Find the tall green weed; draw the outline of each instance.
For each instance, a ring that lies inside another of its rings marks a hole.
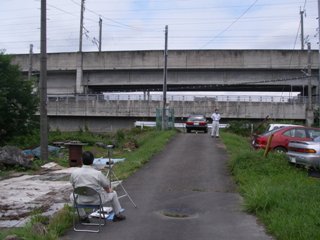
[[[285,155],[271,152],[265,158],[262,151],[253,150],[250,146],[250,140],[230,133],[223,133],[222,138],[230,155],[230,161],[229,166],[239,187],[239,190],[244,199],[243,208],[248,212],[256,215],[266,227],[267,231],[280,240],[302,240],[319,239],[320,233],[320,203],[320,180],[317,178],[311,178],[305,169],[289,165]]]

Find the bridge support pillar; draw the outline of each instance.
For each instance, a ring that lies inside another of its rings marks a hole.
[[[78,53],[77,56],[76,76],[75,93],[78,94],[82,94],[84,93],[83,84],[83,53]]]

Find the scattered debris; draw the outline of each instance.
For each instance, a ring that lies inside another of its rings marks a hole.
[[[9,235],[3,240],[23,240],[24,238],[19,237],[16,235]]]
[[[123,147],[124,150],[130,152],[138,148],[137,142],[136,144],[134,141],[128,141],[130,142],[126,142]]]
[[[64,168],[62,167],[56,163],[54,162],[49,162],[49,163],[42,165],[41,168],[49,170],[60,170]]]
[[[40,147],[40,146],[33,149],[29,149],[23,150],[23,153],[29,158],[33,157],[32,158],[36,157],[36,158],[40,159],[40,154],[41,150]],[[60,148],[61,147],[59,147],[48,145],[48,152],[52,154],[57,154],[59,152]]]

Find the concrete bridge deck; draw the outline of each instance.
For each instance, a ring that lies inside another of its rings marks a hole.
[[[307,72],[308,64],[308,51],[304,50],[169,50],[168,61],[168,77],[167,82],[169,91],[292,91],[307,92],[307,88],[309,79],[304,72]],[[124,51],[122,52],[89,52],[81,53],[54,53],[48,54],[47,62],[48,70],[48,80],[47,85],[49,94],[66,94],[97,93],[107,91],[153,91],[162,89],[163,79],[163,66],[164,60],[163,51]],[[23,54],[21,55],[13,55],[13,62],[20,65],[23,72],[27,74],[31,68],[34,73],[40,70],[40,57],[37,53],[31,56]],[[316,93],[318,66],[318,51],[312,50],[310,56],[311,60],[310,67],[312,72],[311,77],[312,91]]]

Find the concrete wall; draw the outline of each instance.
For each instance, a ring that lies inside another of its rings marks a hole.
[[[50,129],[56,129],[74,131],[87,127],[92,131],[111,131],[120,128],[131,128],[136,120],[146,119],[155,121],[156,117],[156,109],[162,107],[160,101],[146,101],[140,100],[118,101],[97,100],[93,99],[89,100],[82,100],[69,98],[61,99],[57,98],[57,102],[52,99],[48,102],[48,114],[50,121]],[[222,120],[225,121],[232,119],[246,119],[257,120],[264,119],[268,116],[273,119],[302,120],[306,120],[306,104],[295,102],[291,103],[285,102],[217,102],[213,100],[207,100],[205,101],[171,101],[168,106],[174,110],[174,114],[177,121],[183,120],[191,114],[200,113],[210,117],[215,108],[219,108],[222,115]]]
[[[81,130],[83,131],[88,130],[92,132],[113,132],[119,129],[129,129],[134,127],[134,122],[140,119],[136,118],[130,118],[122,117],[124,118],[106,117],[94,117],[86,116],[88,117],[80,116],[49,116],[49,127],[51,131],[58,130],[64,132],[77,131]]]

